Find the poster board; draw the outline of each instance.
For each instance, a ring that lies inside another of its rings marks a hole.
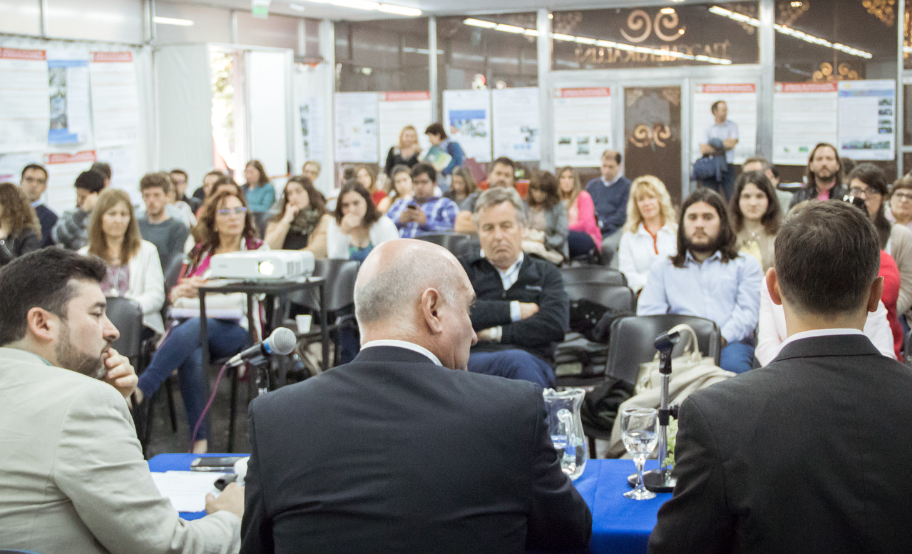
[[[516,161],[538,161],[541,157],[541,133],[539,91],[537,87],[523,87],[519,88],[496,89],[492,91],[493,151],[494,158],[505,156]]]
[[[335,162],[378,163],[379,159],[378,122],[378,93],[335,93]]]
[[[74,144],[87,142],[91,136],[90,92],[88,62],[84,57],[75,59],[53,56],[48,59],[50,119],[50,126],[48,138],[48,144]]]
[[[738,127],[739,141],[734,150],[734,164],[741,164],[748,158],[754,156],[756,152],[758,98],[756,85],[752,83],[698,83],[695,87],[692,104],[693,116],[691,147],[691,158],[695,160],[701,158],[700,144],[705,142],[705,131],[716,122],[711,107],[716,101],[723,101],[727,104],[728,112],[727,120],[735,122]]]
[[[838,128],[838,106],[837,83],[791,83],[777,82],[774,89],[773,150],[773,164],[806,166],[810,153],[816,144],[823,142],[836,144]]]
[[[410,125],[415,127],[422,153],[426,154],[431,145],[423,131],[433,122],[430,93],[426,91],[413,91],[409,92],[391,92],[379,93],[379,162],[383,167],[390,148],[398,145],[400,133],[405,126]]]
[[[839,155],[856,160],[895,160],[895,135],[896,111],[900,108],[896,103],[896,85],[894,80],[864,80],[860,81],[839,81],[838,86],[838,137]]]
[[[45,50],[36,50],[9,48],[0,48],[0,153],[36,151],[47,148],[50,118],[48,67]]]
[[[92,115],[96,147],[108,147],[136,143],[139,135],[139,100],[137,86],[137,76],[131,52],[95,52],[90,54],[89,72],[90,76],[92,104]]]
[[[43,163],[47,170],[49,175],[46,197],[46,203],[53,210],[59,214],[76,207],[76,195],[73,184],[80,173],[88,170],[97,159],[95,151],[82,151],[75,153],[55,153],[44,156]]]
[[[602,152],[615,148],[612,139],[613,126],[611,89],[607,87],[589,87],[585,88],[555,88],[553,100],[554,133],[553,137],[554,145],[555,164],[558,168],[566,166],[579,167],[595,167],[600,165]]]
[[[467,158],[474,158],[476,162],[483,163],[492,161],[491,134],[492,123],[491,108],[491,94],[489,90],[446,90],[443,95],[444,101],[444,124],[450,137],[460,144]]]

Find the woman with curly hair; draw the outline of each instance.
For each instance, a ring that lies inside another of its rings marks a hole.
[[[36,215],[29,202],[19,188],[11,183],[1,183],[0,188],[0,267],[16,258],[41,247],[41,228]]]

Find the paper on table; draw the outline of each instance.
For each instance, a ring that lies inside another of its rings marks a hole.
[[[222,474],[209,472],[175,471],[152,472],[153,481],[161,494],[170,500],[175,509],[180,512],[199,512],[205,510],[205,499],[207,493],[212,493],[217,496],[221,493],[214,486],[215,480],[219,478]]]

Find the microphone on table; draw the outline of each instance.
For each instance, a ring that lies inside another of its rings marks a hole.
[[[226,365],[229,367],[238,367],[242,365],[246,362],[255,365],[261,364],[271,355],[286,355],[292,352],[296,343],[296,337],[293,331],[287,328],[279,327],[266,339],[237,354],[228,361]]]

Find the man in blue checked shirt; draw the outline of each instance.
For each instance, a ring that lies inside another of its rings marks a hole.
[[[721,329],[722,338],[721,367],[726,370],[741,374],[752,368],[754,349],[754,332],[758,325],[762,272],[759,262],[752,256],[739,253],[736,246],[736,237],[730,226],[724,200],[719,194],[709,189],[701,188],[687,198],[682,207],[682,217],[678,227],[677,254],[654,264],[638,303],[637,315],[678,314],[695,316],[713,320]]]
[[[413,168],[411,172],[414,194],[414,199],[400,198],[390,208],[387,215],[396,223],[401,238],[413,238],[422,234],[446,232],[453,231],[455,218],[459,210],[457,204],[450,199],[433,195],[436,181],[436,171],[432,165],[425,163],[418,163]]]

